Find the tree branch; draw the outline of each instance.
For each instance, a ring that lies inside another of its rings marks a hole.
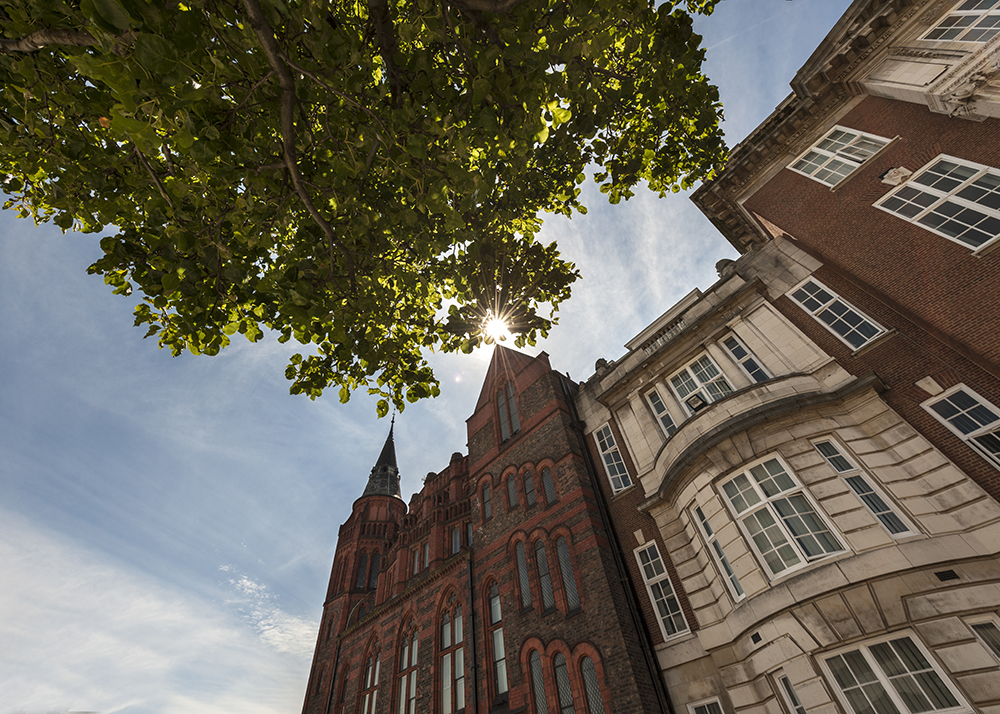
[[[133,146],[133,152],[140,160],[154,182],[159,192],[169,205],[171,209],[175,208],[171,199],[160,180],[142,152],[138,148],[134,143]]]
[[[395,30],[389,12],[388,0],[368,0],[369,17],[373,24],[381,58],[386,71],[386,78],[393,98],[398,99],[401,92],[404,88],[394,61],[397,46]]]
[[[50,45],[79,46],[93,46],[98,44],[96,39],[88,32],[84,30],[71,30],[43,29],[32,33],[26,37],[18,39],[0,39],[0,54],[12,54],[31,53]]]
[[[267,21],[259,0],[243,0],[251,27],[261,43],[266,56],[278,79],[281,90],[280,115],[280,126],[285,164],[288,169],[293,186],[304,206],[321,229],[327,240],[336,245],[348,263],[352,287],[354,284],[355,267],[353,259],[334,233],[329,223],[319,212],[306,189],[297,161],[297,151],[295,145],[294,117],[296,100],[294,80],[287,64],[283,59],[272,29]]]

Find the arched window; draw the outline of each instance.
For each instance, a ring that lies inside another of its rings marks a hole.
[[[441,714],[451,714],[465,708],[464,645],[463,623],[461,607],[453,595],[447,609],[442,616],[440,642],[441,680]]]
[[[484,520],[489,520],[492,516],[492,506],[491,485],[488,483],[483,486],[482,494],[483,498],[483,514]]]
[[[493,666],[494,683],[498,697],[508,691],[506,656],[502,623],[501,599],[499,593],[498,586],[494,583],[489,591],[488,604],[489,626],[489,637]]]
[[[510,510],[518,505],[518,500],[515,480],[512,474],[506,478],[508,505],[508,509]]]
[[[412,622],[405,630],[400,644],[398,686],[398,714],[415,714],[417,675],[418,637],[417,632]]]
[[[513,383],[509,381],[497,391],[497,402],[501,432],[501,441],[507,441],[514,433],[518,432],[520,428],[517,405],[517,401]]]
[[[359,559],[355,587],[356,590],[362,590],[365,588],[367,569],[367,552],[362,552]]]
[[[580,605],[580,600],[571,561],[567,542],[565,538],[560,536],[556,541],[557,549],[557,555],[563,584],[565,592],[569,611],[573,611],[579,609]]]
[[[358,606],[357,613],[356,622],[360,622],[364,618],[366,614],[366,607],[364,603],[362,603]]]
[[[600,688],[598,677],[594,663],[590,657],[584,657],[581,662],[581,670],[588,709],[588,714],[606,714]]]
[[[544,541],[540,539],[535,542],[534,548],[535,550],[535,558],[543,604],[543,610],[547,612],[555,608],[555,602]]]
[[[535,706],[535,714],[547,714],[546,693],[545,694],[544,680],[540,655],[538,651],[532,650],[529,656],[529,665],[530,669],[532,694]]]
[[[376,589],[378,577],[380,570],[380,553],[376,551],[372,556],[372,560],[368,585],[369,589]]]
[[[547,467],[542,469],[542,479],[546,502],[547,506],[557,501],[556,491],[553,477],[550,469]]]
[[[368,658],[366,662],[362,693],[361,694],[361,703],[360,714],[373,714],[376,710],[380,669],[380,654],[376,652]]]
[[[522,610],[529,609],[532,605],[528,572],[525,548],[523,542],[518,542],[515,546],[515,555]]]
[[[554,657],[554,669],[556,684],[559,706],[559,714],[574,714],[573,698],[569,675],[565,658],[562,653],[557,653]]]
[[[345,664],[345,668],[343,680],[341,685],[339,705],[339,714],[346,714],[347,710],[347,692],[349,680],[350,669],[349,665]]]
[[[536,495],[533,480],[533,476],[531,471],[526,471],[523,478],[526,501],[526,507],[530,507],[536,505]]]

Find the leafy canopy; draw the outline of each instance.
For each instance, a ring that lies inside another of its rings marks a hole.
[[[344,401],[359,387],[381,395],[378,412],[439,392],[423,348],[469,351],[484,338],[480,326],[488,314],[504,316],[521,345],[545,335],[555,320],[539,313],[567,298],[576,269],[537,239],[542,213],[586,212],[578,198],[588,165],[612,204],[629,197],[640,180],[661,195],[710,176],[725,156],[717,91],[700,72],[703,55],[688,12],[710,12],[717,0],[669,1],[656,7],[649,0],[188,0],[182,3],[133,0],[0,0],[0,183],[20,215],[91,234],[113,228],[100,242],[104,255],[90,267],[120,294],[143,293],[134,320],[174,353],[217,354],[237,332],[256,343],[269,330],[308,346],[286,369],[292,392],[315,396],[335,385]]]

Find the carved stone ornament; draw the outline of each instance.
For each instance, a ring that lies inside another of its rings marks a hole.
[[[973,73],[951,91],[944,99],[944,104],[950,116],[971,116],[975,114],[975,106],[977,97],[985,88],[996,89],[1000,86],[1000,59],[981,70]]]
[[[717,262],[715,267],[718,275],[721,278],[727,278],[735,272],[736,266],[735,261],[724,258]]]
[[[897,186],[905,182],[912,174],[912,172],[904,167],[896,167],[888,170],[880,176],[882,183],[892,186]]]

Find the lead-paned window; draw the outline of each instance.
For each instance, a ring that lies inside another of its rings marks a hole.
[[[521,604],[522,610],[529,609],[532,605],[526,555],[524,545],[521,541],[515,544],[515,556],[518,578]]]
[[[552,587],[550,570],[548,565],[546,549],[543,541],[539,539],[535,543],[534,548],[536,565],[542,597],[544,611],[548,611],[555,608],[554,592]]]
[[[537,650],[532,650],[529,656],[529,664],[531,679],[531,686],[535,709],[535,714],[547,714],[546,696],[541,658]]]
[[[402,638],[400,649],[398,677],[398,699],[397,714],[415,714],[417,674],[418,640],[417,632],[412,628]]]
[[[673,375],[670,379],[670,384],[676,395],[690,414],[694,414],[708,404],[718,400],[733,392],[733,389],[721,371],[707,354],[695,360]]]
[[[559,714],[574,714],[573,699],[572,690],[566,661],[563,653],[556,653],[553,659],[554,665],[554,670],[557,692],[559,707]]]
[[[483,516],[484,520],[488,520],[492,518],[493,513],[492,504],[492,500],[491,485],[488,483],[483,486],[482,492],[483,508]]]
[[[557,498],[556,489],[553,476],[550,468],[546,467],[541,470],[541,476],[546,503],[547,506],[556,502]]]
[[[516,485],[514,476],[512,474],[507,476],[506,481],[508,504],[508,510],[512,509],[518,505]]]
[[[646,395],[649,402],[666,437],[670,437],[676,432],[677,428],[663,400],[658,392],[655,389]]]
[[[919,171],[904,184],[877,202],[876,207],[972,249],[977,249],[1000,238],[1000,171],[981,165],[950,157],[939,156]]]
[[[606,714],[595,664],[591,658],[584,656],[581,661],[581,671],[588,708],[588,714]]]
[[[700,527],[702,535],[713,558],[726,580],[731,593],[736,600],[744,599],[745,595],[738,578],[733,570],[729,561],[725,554],[716,534],[709,524],[707,519],[700,507],[695,507],[695,515]]]
[[[727,349],[734,359],[749,377],[753,382],[758,383],[763,382],[769,379],[769,375],[760,363],[759,359],[734,335],[730,335],[722,340],[723,346]]]
[[[508,691],[507,669],[502,622],[502,614],[501,601],[498,588],[495,583],[489,591],[488,604],[490,648],[492,653],[494,682],[497,696]]]
[[[465,708],[464,643],[462,610],[460,605],[455,604],[453,599],[450,609],[442,616],[441,631],[441,714],[451,714]]]
[[[959,385],[923,403],[922,406],[964,441],[994,465],[1000,467],[1000,409],[964,385]]]
[[[859,167],[870,157],[888,143],[887,139],[851,129],[837,126],[792,163],[790,168],[828,186],[835,186]]]
[[[688,626],[655,542],[651,542],[639,547],[635,552],[646,587],[658,619],[664,639],[688,631]]]
[[[565,537],[560,536],[556,541],[557,553],[563,585],[566,596],[569,611],[577,610],[581,604],[578,592],[567,542]]]
[[[870,477],[861,470],[831,438],[814,442],[814,446],[835,471],[842,477],[862,502],[893,536],[912,534],[912,530],[883,496],[869,483]]]
[[[361,706],[360,710],[361,714],[374,714],[376,709],[380,671],[380,654],[376,653],[368,658],[365,669],[364,682],[361,695]]]
[[[606,472],[614,493],[621,491],[629,487],[632,483],[609,425],[606,424],[595,433]]]
[[[376,589],[378,577],[380,570],[380,554],[377,550],[372,556],[368,586],[369,589]]]
[[[508,382],[497,391],[497,401],[502,441],[506,441],[514,434],[518,432],[520,427],[519,422],[517,403],[516,395],[513,382]]]
[[[837,695],[852,714],[868,714],[873,711],[879,714],[918,714],[935,711],[959,711],[965,708],[943,674],[913,637],[896,636],[883,641],[854,648],[824,658],[824,665],[832,678]]]
[[[532,472],[530,471],[526,471],[523,478],[526,501],[526,507],[530,507],[536,505],[536,496]]]
[[[753,547],[772,575],[796,569],[809,562],[843,550],[842,546],[827,523],[819,514],[811,501],[788,467],[778,457],[769,457],[760,461],[723,483],[722,488],[729,506],[748,536]]]
[[[885,329],[838,296],[817,280],[810,278],[789,293],[790,297],[832,333],[855,350],[859,349],[883,334]]]
[[[365,588],[367,572],[367,564],[368,558],[367,553],[362,552],[359,558],[358,565],[357,576],[355,586],[355,590],[364,590]]]
[[[963,0],[944,18],[921,38],[925,40],[977,42],[984,43],[1000,32],[1000,0]]]

